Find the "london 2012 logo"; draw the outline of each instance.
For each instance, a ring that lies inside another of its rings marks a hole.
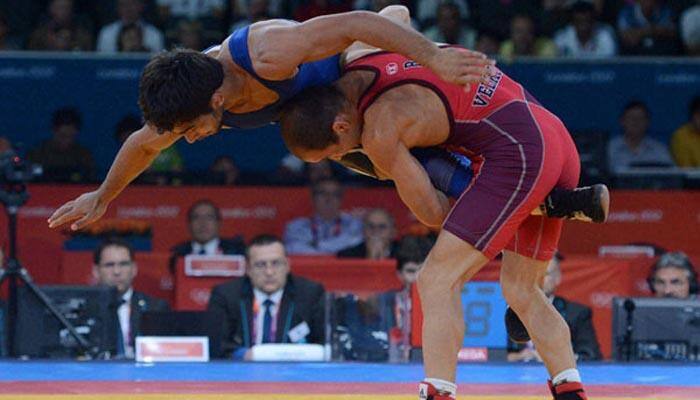
[[[398,64],[394,62],[387,64],[385,68],[387,73],[387,74],[392,75],[396,74],[398,72],[399,68]]]

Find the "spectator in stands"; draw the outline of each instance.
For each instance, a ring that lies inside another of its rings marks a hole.
[[[626,105],[620,118],[620,123],[622,130],[622,135],[613,137],[608,144],[608,165],[612,172],[631,167],[656,166],[672,166],[673,162],[667,148],[661,143],[647,136],[650,119],[650,111],[642,101],[633,100]]]
[[[592,311],[590,307],[566,299],[555,295],[556,289],[561,282],[561,272],[560,263],[563,257],[557,252],[549,264],[543,282],[543,292],[551,300],[553,305],[566,321],[570,329],[573,350],[578,360],[600,360],[601,354],[592,320]],[[520,344],[509,340],[507,360],[512,361],[530,361],[534,360],[541,361],[540,357],[531,342]]]
[[[521,14],[515,16],[511,21],[511,30],[510,39],[501,44],[500,55],[508,60],[521,56],[548,57],[554,57],[556,54],[556,48],[553,42],[549,39],[545,37],[537,37],[533,19],[528,15]]]
[[[378,259],[394,258],[396,254],[396,249],[397,243],[395,240],[396,232],[394,218],[389,212],[380,208],[368,211],[364,218],[363,225],[363,232],[364,240],[355,246],[341,250],[337,254],[338,257],[349,258],[364,258],[377,260]]]
[[[118,39],[118,51],[126,53],[133,52],[148,52],[147,48],[143,46],[143,32],[141,27],[136,24],[128,24],[122,26],[119,32]]]
[[[338,317],[338,334],[344,358],[352,360],[384,361],[389,357],[387,352],[389,336],[393,328],[399,328],[406,333],[410,332],[410,287],[416,280],[424,261],[433,245],[434,241],[425,236],[408,235],[401,239],[396,252],[397,264],[397,275],[402,284],[402,288],[385,292],[373,297],[364,300],[352,295],[341,297],[336,302]]]
[[[313,214],[309,217],[300,217],[289,222],[285,229],[284,239],[287,250],[290,254],[334,254],[342,249],[358,245],[362,240],[362,222],[357,218],[340,210],[342,203],[343,190],[339,182],[333,179],[323,179],[311,185],[311,190],[313,209]]]
[[[293,10],[292,15],[296,21],[304,21],[312,18],[318,16],[343,12],[350,11],[350,2],[346,0],[305,0],[298,2],[299,5]]]
[[[483,0],[468,0],[471,15],[475,17],[477,31],[488,30],[493,30],[501,40],[509,36],[512,27],[504,21],[512,21],[515,16],[519,15],[523,16],[527,15],[532,17],[531,22],[542,12],[541,0],[511,0],[505,1]],[[537,29],[533,28],[533,32]]]
[[[449,10],[448,13],[453,14],[458,18],[458,24],[469,19],[471,16],[468,2],[465,0],[421,0],[416,2],[416,13],[415,17],[419,22],[422,27],[430,26],[434,24],[440,26],[440,13],[445,11],[440,9],[446,5],[457,8],[456,12]],[[382,7],[373,11],[380,11]],[[386,4],[387,6],[391,4]]]
[[[325,291],[321,285],[312,281],[290,274],[289,265],[284,245],[280,239],[271,235],[260,235],[253,239],[248,246],[246,253],[246,276],[214,287],[208,305],[208,310],[212,315],[212,319],[220,324],[219,328],[222,336],[222,345],[214,355],[237,359],[249,359],[252,345],[267,343],[323,343],[325,339],[324,312]]]
[[[700,167],[700,96],[696,96],[690,103],[689,112],[689,122],[678,128],[674,133],[671,139],[671,152],[676,163],[680,167],[692,167],[696,168]]]
[[[74,14],[74,0],[53,0],[49,2],[48,10],[48,14],[34,31],[29,40],[28,49],[33,50],[66,51],[90,51],[93,47],[93,40],[89,24]]]
[[[700,56],[700,3],[687,9],[681,14],[679,26],[680,28],[680,35],[687,55],[694,56]]]
[[[0,9],[0,51],[20,50],[20,46],[13,40],[10,34],[10,28],[4,15]]]
[[[7,153],[11,152],[13,151],[13,147],[11,142],[8,138],[4,136],[0,136],[0,157],[1,157]]]
[[[159,11],[161,21],[166,21],[173,20],[179,22],[183,20],[200,20],[208,22],[207,20],[222,22],[225,13],[226,5],[224,0],[200,0],[196,1],[186,0],[157,0]]]
[[[134,259],[134,252],[129,243],[121,239],[113,238],[104,241],[98,245],[93,254],[93,275],[96,280],[97,284],[116,287],[121,300],[117,310],[120,328],[117,335],[117,356],[133,358],[135,338],[139,333],[141,314],[146,311],[166,311],[170,308],[165,301],[147,295],[133,289],[133,282],[139,270]]]
[[[672,55],[677,53],[677,33],[672,10],[659,0],[636,0],[635,4],[629,4],[621,10],[618,19],[618,28],[622,49],[626,54],[641,55]]]
[[[209,170],[213,175],[215,183],[228,186],[237,185],[240,177],[240,171],[232,158],[228,156],[223,155],[216,158],[210,167]]]
[[[698,294],[698,287],[700,283],[698,280],[698,275],[688,256],[681,251],[664,253],[653,266],[647,281],[650,289],[656,297],[666,297],[683,299],[696,298]]]
[[[172,174],[182,172],[184,168],[184,164],[181,156],[176,146],[170,146],[162,151],[151,164],[145,173],[141,178],[141,182],[146,183],[163,183],[167,182],[167,174]],[[116,125],[114,136],[120,147],[132,133],[140,129],[143,125],[142,119],[133,114],[129,114],[122,118]]]
[[[174,271],[175,265],[178,257],[183,257],[188,254],[205,255],[232,254],[244,254],[245,250],[245,244],[240,236],[229,240],[220,238],[220,228],[222,217],[220,210],[211,200],[206,199],[202,199],[195,202],[189,209],[187,214],[188,220],[188,227],[191,239],[175,246],[171,249],[172,255],[170,263],[171,271]]]
[[[178,23],[177,30],[177,36],[175,40],[175,47],[191,49],[199,51],[204,49],[203,42],[203,29],[201,24],[198,20],[189,21],[183,20]]]
[[[321,180],[328,179],[332,179],[334,175],[333,167],[331,161],[327,159],[325,159],[317,163],[305,163],[306,173],[306,177],[309,183],[313,184]]]
[[[571,8],[571,24],[556,33],[554,41],[558,49],[559,55],[567,57],[582,58],[599,58],[616,56],[617,48],[613,30],[610,26],[596,21],[595,9],[592,3],[585,1],[577,1]]]
[[[154,26],[148,23],[143,20],[143,14],[144,6],[142,0],[118,0],[118,4],[117,8],[119,19],[112,23],[103,27],[100,31],[97,46],[97,51],[109,53],[113,53],[118,51],[120,33],[125,26],[134,24],[141,28],[142,36],[142,47],[151,52],[157,52],[164,49],[164,41],[163,34]]]
[[[487,30],[479,32],[477,41],[475,45],[475,50],[485,54],[490,57],[494,57],[499,55],[501,43],[497,35],[490,31]]]
[[[235,30],[254,23],[272,18],[269,12],[270,6],[268,0],[250,0],[247,6],[247,11],[244,19],[241,19],[231,25],[230,32],[234,32]]]
[[[433,41],[443,43],[456,44],[473,50],[476,40],[476,32],[461,21],[463,17],[460,13],[460,7],[455,3],[450,1],[441,3],[437,10],[437,17],[435,25],[429,28],[424,31],[425,36]]]
[[[77,143],[76,138],[81,128],[81,117],[77,109],[71,107],[67,107],[55,111],[52,118],[52,138],[45,140],[37,147],[28,152],[27,158],[32,162],[41,164],[43,168],[43,176],[45,180],[67,182],[83,182],[93,180],[95,168],[91,152],[85,147]]]

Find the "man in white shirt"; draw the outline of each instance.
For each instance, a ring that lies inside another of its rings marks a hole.
[[[178,258],[189,254],[202,255],[244,254],[245,250],[245,245],[242,238],[238,236],[231,239],[221,239],[220,234],[222,219],[219,207],[210,200],[206,199],[202,199],[195,202],[188,211],[188,227],[190,235],[190,239],[177,245],[172,248],[172,256],[170,260],[170,267],[173,272]]]
[[[325,339],[324,330],[324,289],[320,284],[291,274],[289,263],[283,243],[278,237],[271,235],[260,235],[252,240],[247,249],[246,276],[216,286],[212,291],[208,306],[208,311],[217,325],[221,339],[221,348],[213,350],[212,356],[239,359],[248,359],[251,346],[266,343],[323,343]]]
[[[667,147],[661,143],[647,136],[650,119],[650,113],[646,105],[639,101],[631,101],[626,105],[620,118],[623,134],[611,139],[608,145],[608,166],[611,171],[616,172],[626,168],[635,167],[651,166],[658,167],[674,165]]]
[[[134,260],[134,252],[128,242],[116,238],[103,241],[95,250],[93,254],[93,275],[97,284],[116,287],[120,298],[120,303],[117,309],[120,328],[117,335],[116,352],[117,357],[134,358],[134,340],[139,332],[141,314],[145,311],[167,311],[170,306],[164,301],[134,290],[132,285],[138,271],[137,265]]]
[[[617,46],[613,29],[608,25],[597,22],[595,18],[595,10],[592,3],[585,1],[578,1],[571,8],[572,23],[556,33],[554,37],[554,41],[561,56],[580,58],[598,58],[615,56],[617,52]]]
[[[118,42],[121,29],[126,25],[136,24],[142,28],[143,46],[151,52],[158,52],[164,49],[164,35],[154,26],[145,22],[142,18],[142,14],[144,8],[142,0],[118,0],[117,11],[120,18],[116,21],[103,27],[100,31],[97,44],[97,52],[114,53],[118,51]]]

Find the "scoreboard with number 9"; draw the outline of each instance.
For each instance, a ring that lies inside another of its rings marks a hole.
[[[505,328],[504,319],[506,304],[501,292],[500,284],[496,282],[469,282],[462,289],[462,301],[465,325],[465,335],[462,347],[476,347],[505,348],[507,343],[507,334]]]

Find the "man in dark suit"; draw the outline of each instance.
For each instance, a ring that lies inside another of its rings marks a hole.
[[[221,345],[219,349],[214,349],[213,356],[238,359],[249,359],[249,349],[254,345],[265,343],[324,343],[324,288],[319,284],[291,274],[284,245],[280,238],[270,235],[260,235],[252,240],[246,251],[246,276],[216,286],[212,291],[208,306],[213,321],[220,325],[219,330]]]
[[[600,360],[601,354],[592,320],[592,311],[590,307],[553,295],[561,280],[560,262],[564,258],[557,252],[548,266],[543,283],[543,290],[545,294],[551,301],[556,310],[562,315],[570,329],[573,351],[579,360]],[[508,361],[521,361],[542,360],[531,342],[519,343],[509,340],[508,347]]]
[[[194,203],[188,211],[188,226],[191,238],[190,240],[179,244],[172,248],[172,255],[170,261],[170,269],[174,273],[178,257],[183,257],[189,254],[207,255],[228,254],[244,254],[245,250],[245,245],[242,238],[238,237],[228,240],[220,238],[220,226],[222,218],[219,208],[211,201],[206,199],[202,199]]]
[[[132,285],[138,271],[137,265],[134,260],[134,251],[128,242],[115,238],[103,241],[95,250],[93,254],[93,274],[98,284],[116,287],[119,295],[120,303],[116,306],[120,328],[117,334],[117,340],[115,354],[120,357],[133,358],[135,338],[140,333],[140,322],[142,313],[146,311],[169,311],[169,305],[164,301],[134,290]]]
[[[378,208],[368,211],[363,220],[363,234],[364,240],[355,246],[344,249],[338,252],[337,256],[343,258],[357,258],[378,259],[395,258],[396,248],[397,244],[395,240],[396,232],[394,218],[389,212],[383,209]]]

